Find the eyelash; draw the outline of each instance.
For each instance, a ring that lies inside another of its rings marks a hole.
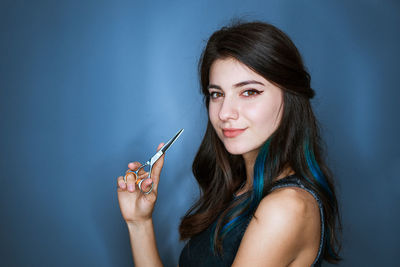
[[[209,97],[212,99],[216,99],[218,97],[214,97],[215,94],[222,95],[222,93],[215,91],[209,93]]]
[[[244,91],[240,94],[244,95],[247,91],[247,95],[250,91],[251,92],[256,94],[251,94],[244,97],[255,97],[253,96],[258,95],[262,93],[263,92],[255,89],[248,89]],[[221,92],[218,91],[214,91],[209,93],[209,97],[212,99],[216,99],[220,96],[223,95]],[[213,95],[218,94],[219,96],[215,96]]]
[[[247,89],[249,90],[245,90],[242,94],[244,94],[246,92],[252,92],[256,94],[257,95],[261,94],[263,92],[255,89]],[[246,96],[248,97],[255,96],[253,95],[255,94],[251,95]]]

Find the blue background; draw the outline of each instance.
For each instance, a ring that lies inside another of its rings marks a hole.
[[[321,123],[328,150],[328,161],[336,175],[343,218],[343,261],[339,266],[394,266],[398,264],[400,211],[399,147],[400,83],[400,3],[396,1],[290,1],[286,0],[258,1],[34,1],[0,1],[0,260],[2,266],[131,266],[132,262],[128,232],[120,214],[116,192],[116,177],[124,173],[129,161],[145,161],[153,153],[159,143],[167,140],[181,128],[186,130],[167,154],[154,219],[159,250],[165,266],[176,266],[183,243],[178,241],[178,226],[180,219],[199,194],[191,172],[191,164],[204,131],[207,117],[199,91],[197,72],[197,61],[209,35],[235,17],[250,20],[257,19],[272,23],[288,33],[300,50],[312,77],[312,85],[317,94],[313,104]]]

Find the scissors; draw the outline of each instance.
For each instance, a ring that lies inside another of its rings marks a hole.
[[[153,187],[153,183],[151,184],[151,188],[146,192],[142,190],[141,186],[143,181],[146,179],[151,178],[151,171],[153,166],[159,159],[170,147],[176,140],[181,134],[184,130],[185,129],[182,129],[172,138],[152,157],[146,162],[137,169],[136,171],[128,170],[125,175],[124,178],[125,184],[127,181],[127,175],[131,173],[133,174],[137,184],[141,192],[145,194],[149,194],[152,191]],[[145,178],[138,178],[139,176],[139,172],[140,170],[146,168],[144,167],[148,167],[148,176]]]

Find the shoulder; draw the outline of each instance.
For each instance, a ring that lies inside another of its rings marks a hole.
[[[296,187],[283,187],[275,190],[262,199],[255,213],[254,219],[262,223],[266,221],[270,221],[271,217],[277,219],[281,219],[287,221],[291,221],[291,223],[300,224],[308,221],[310,218],[319,219],[319,208],[318,203],[314,197],[310,193],[303,189]]]
[[[259,231],[266,231],[265,234],[271,236],[273,235],[277,238],[285,238],[287,243],[294,248],[300,248],[310,243],[310,237],[316,237],[312,239],[319,242],[320,226],[320,213],[318,203],[314,197],[310,193],[303,189],[295,187],[286,187],[275,190],[262,199],[254,215],[253,227]]]
[[[286,266],[295,261],[300,261],[311,265],[318,252],[320,236],[320,217],[318,204],[314,197],[308,192],[303,189],[295,187],[286,187],[275,190],[262,199],[246,231],[239,248],[235,263],[243,263],[250,259],[256,263],[270,263],[263,266]]]

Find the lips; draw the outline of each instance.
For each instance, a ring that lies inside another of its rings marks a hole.
[[[222,129],[224,136],[228,138],[233,138],[239,135],[245,131],[246,129],[247,128],[243,129],[227,128],[223,129]]]

